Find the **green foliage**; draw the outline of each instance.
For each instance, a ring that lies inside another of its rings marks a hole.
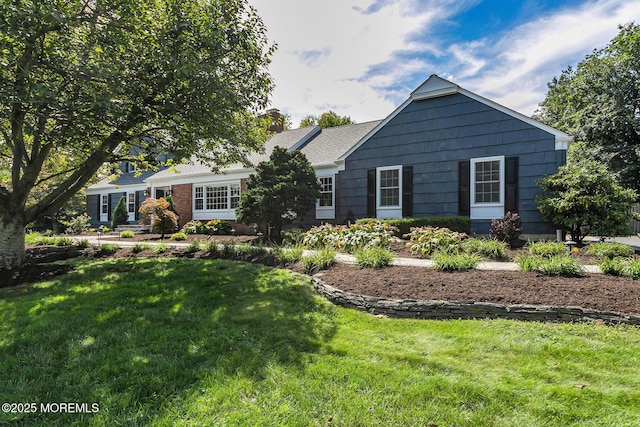
[[[115,229],[117,227],[122,224],[127,224],[128,220],[128,213],[126,200],[125,196],[122,196],[116,206],[113,212],[112,217],[111,224],[111,228]]]
[[[147,198],[140,207],[139,211],[142,217],[141,222],[146,225],[152,224],[152,232],[161,233],[161,238],[164,238],[165,233],[173,232],[177,227],[177,221],[178,219],[175,213],[169,210],[169,203],[163,198],[156,199],[152,198]]]
[[[516,213],[507,212],[502,219],[495,219],[491,221],[490,236],[500,241],[505,242],[511,245],[517,242],[523,230],[523,225],[520,216]]]
[[[316,248],[331,247],[348,253],[352,253],[358,250],[378,246],[387,247],[397,230],[397,229],[384,222],[376,221],[374,222],[353,224],[348,226],[326,224],[314,227],[302,235],[302,246],[309,248]]]
[[[490,239],[491,240],[484,239],[470,238],[462,241],[461,247],[464,252],[470,254],[475,254],[497,260],[503,260],[507,258],[507,252],[506,254],[507,245],[506,243]]]
[[[86,239],[83,239],[76,242],[76,246],[80,248],[87,248],[91,247],[91,243]]]
[[[462,241],[467,238],[467,234],[452,231],[446,228],[424,227],[412,228],[410,233],[404,236],[409,238],[410,242],[408,244],[412,253],[421,256],[428,256],[436,252],[459,252]]]
[[[520,271],[531,272],[537,272],[546,275],[554,276],[577,277],[582,277],[586,275],[586,270],[577,260],[566,254],[562,255],[554,255],[549,257],[538,255],[521,254],[516,257],[516,262]]]
[[[606,47],[596,50],[590,54],[574,68],[570,67],[563,71],[559,78],[554,78],[548,85],[549,90],[545,99],[540,105],[538,118],[551,125],[572,135],[576,141],[584,141],[584,145],[580,151],[583,155],[575,165],[580,165],[583,158],[607,162],[607,168],[620,176],[622,186],[634,189],[640,194],[640,158],[638,129],[640,129],[640,116],[637,109],[640,104],[640,95],[637,84],[640,71],[640,23],[631,23],[620,27],[619,33]]]
[[[447,271],[451,272],[456,271],[465,271],[474,269],[481,260],[480,256],[475,254],[442,252],[437,252],[433,254],[432,258],[435,263],[434,268],[440,271]]]
[[[600,243],[591,243],[587,249],[587,253],[595,256],[602,259],[609,258],[609,259],[617,257],[628,257],[634,255],[634,250],[631,246],[625,245],[621,243],[615,242],[604,242]]]
[[[99,248],[99,252],[105,254],[110,254],[116,252],[119,248],[120,247],[116,244],[112,243],[109,243],[105,244],[101,244]]]
[[[282,243],[283,245],[288,246],[294,247],[302,244],[302,237],[305,231],[300,228],[292,228],[286,229],[281,231]]]
[[[301,151],[290,151],[281,147],[275,147],[268,161],[260,162],[256,167],[256,172],[252,174],[247,185],[247,191],[242,193],[239,205],[236,211],[237,221],[247,224],[256,223],[262,226],[265,236],[270,225],[273,229],[272,236],[278,238],[283,226],[302,220],[304,215],[315,206],[316,201],[320,195],[320,185],[316,177],[315,170]]]
[[[230,235],[232,228],[230,222],[222,220],[216,219],[218,220],[210,220],[203,226],[203,230],[204,234],[211,235]]]
[[[183,241],[187,239],[187,235],[185,233],[181,232],[176,232],[178,233],[173,233],[170,238],[171,240],[176,241]]]
[[[640,278],[640,259],[635,259],[631,257],[616,257],[612,258],[604,258],[599,265],[601,271],[605,274],[620,276],[625,276],[635,280]]]
[[[209,256],[213,258],[217,258],[219,257],[220,249],[218,244],[214,241],[207,241],[209,242],[205,243],[204,250]]]
[[[198,240],[195,240],[195,241],[188,245],[186,249],[184,250],[188,253],[193,253],[197,252],[201,249],[202,245],[202,242]]]
[[[191,235],[194,234],[205,234],[204,227],[204,226],[200,221],[196,220],[193,220],[186,223],[185,224],[181,230],[183,233]]]
[[[324,247],[324,248],[312,254],[305,256],[301,260],[306,272],[311,273],[317,271],[326,269],[331,266],[335,263],[335,259],[336,253],[334,249],[330,247]]]
[[[0,144],[0,171],[10,171],[14,164],[21,172],[10,175],[0,174],[0,215],[4,227],[7,218],[14,218],[14,224],[26,225],[48,213],[55,212],[88,183],[103,164],[116,162],[134,146],[140,148],[140,156],[134,159],[142,168],[153,166],[146,156],[160,150],[174,156],[175,161],[195,156],[208,163],[221,166],[247,160],[249,154],[261,148],[268,135],[254,112],[266,107],[274,84],[267,69],[276,46],[269,43],[264,25],[256,10],[246,0],[178,1],[90,1],[72,0],[60,2],[26,0],[18,2],[0,2],[2,29],[0,45],[0,124],[7,144]],[[3,262],[20,263],[23,254],[3,258]]]
[[[358,250],[355,254],[357,264],[363,268],[382,268],[391,265],[395,255],[387,249],[382,247],[373,246],[373,247]]]
[[[302,247],[297,246],[290,248],[286,248],[278,247],[274,248],[274,254],[279,263],[285,265],[298,263],[302,259],[303,251]]]
[[[307,115],[301,120],[299,128],[315,126],[317,125],[322,128],[327,128],[355,124],[355,122],[348,116],[340,116],[335,112],[330,110],[321,114],[320,117],[312,115]]]
[[[67,226],[65,233],[70,234],[83,234],[88,232],[90,225],[91,217],[86,214],[87,213],[83,213],[77,216],[63,224]]]
[[[131,251],[134,253],[139,253],[145,250],[148,250],[152,248],[152,247],[150,244],[146,243],[137,243],[132,247]]]
[[[559,255],[562,256],[568,255],[570,252],[568,246],[561,242],[543,241],[537,242],[528,242],[527,245],[528,252],[532,255],[537,256],[548,258]]]
[[[402,218],[386,219],[366,218],[358,219],[356,223],[378,222],[382,221],[398,229],[396,236],[401,237],[406,234],[410,234],[411,228],[424,227],[448,228],[453,231],[465,233],[470,233],[471,220],[467,217],[456,216],[446,217],[437,217],[418,217]]]
[[[163,244],[155,245],[154,245],[152,249],[152,253],[157,254],[162,254],[166,252],[168,248],[168,247],[166,244],[162,243]]]
[[[584,237],[591,233],[602,236],[612,236],[620,233],[626,234],[630,218],[630,209],[637,197],[636,191],[629,189],[625,189],[618,184],[614,175],[601,164],[594,162],[586,162],[580,166],[568,165],[559,168],[556,174],[547,176],[537,183],[546,193],[536,198],[540,212],[551,222],[564,231],[568,231],[576,242],[581,243]]]
[[[119,233],[119,237],[122,238],[133,238],[135,235],[133,231],[131,230],[124,230]]]

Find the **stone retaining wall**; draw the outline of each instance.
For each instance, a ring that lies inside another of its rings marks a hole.
[[[568,306],[566,307],[527,305],[520,304],[514,305],[507,305],[469,301],[457,301],[453,302],[445,301],[403,300],[366,296],[343,291],[326,284],[322,279],[322,272],[312,276],[312,284],[316,291],[337,305],[349,308],[353,308],[373,314],[399,318],[434,319],[504,318],[517,320],[538,321],[568,322],[599,319],[608,324],[617,324],[622,323],[634,325],[640,325],[640,316],[606,311],[601,311]]]

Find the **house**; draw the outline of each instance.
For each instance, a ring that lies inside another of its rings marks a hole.
[[[570,136],[467,90],[433,74],[399,106],[339,159],[339,221],[348,216],[385,218],[457,215],[471,217],[471,232],[488,233],[491,219],[502,217],[506,211],[519,212],[528,235],[554,235],[553,226],[546,222],[538,210],[535,199],[542,192],[535,184],[542,176],[555,173],[565,162]]]
[[[522,218],[526,233],[532,235],[554,235],[553,227],[538,212],[535,197],[542,192],[535,184],[543,176],[554,173],[565,163],[570,136],[496,103],[433,74],[385,119],[373,122],[323,129],[316,126],[285,131],[275,134],[267,141],[264,152],[251,154],[249,160],[252,165],[267,159],[275,146],[302,151],[314,167],[322,187],[322,194],[314,210],[305,219],[307,224],[324,222],[341,223],[363,217],[388,218],[428,216],[469,216],[473,233],[488,233],[491,219],[502,217],[506,211],[518,212]],[[235,208],[254,168],[238,164],[230,166],[218,173],[212,173],[210,166],[194,161],[142,177],[142,182],[128,183],[124,173],[113,183],[100,183],[86,190],[89,215],[100,212],[100,222],[105,221],[121,194],[125,194],[135,208],[141,194],[172,195],[182,224],[190,220],[235,219]],[[135,220],[135,212],[129,213]]]

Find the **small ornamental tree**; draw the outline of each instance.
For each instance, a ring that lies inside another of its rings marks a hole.
[[[259,224],[266,232],[271,226],[271,237],[279,238],[282,227],[302,219],[303,215],[313,208],[320,195],[320,186],[313,168],[304,154],[298,151],[289,152],[286,148],[276,147],[271,155],[270,160],[259,163],[256,168],[256,173],[252,174],[247,185],[247,191],[242,194],[239,205],[236,211],[237,221],[247,224],[254,223]]]
[[[114,229],[119,225],[128,223],[128,213],[125,196],[122,196],[117,204],[113,213],[111,224],[111,228]]]
[[[596,162],[589,161],[576,165],[567,165],[559,168],[556,174],[547,176],[537,183],[546,193],[536,198],[540,212],[550,221],[562,230],[570,233],[573,240],[580,244],[585,236],[591,234],[603,236],[610,236],[626,233],[631,216],[630,208],[638,196],[634,190],[624,188],[617,183],[616,177],[601,164]]]
[[[140,207],[139,211],[142,217],[141,223],[145,225],[151,225],[153,233],[160,233],[162,238],[164,238],[165,234],[174,232],[177,228],[178,224],[177,219],[177,215],[169,209],[170,205],[164,198],[155,199],[153,198],[147,198]]]

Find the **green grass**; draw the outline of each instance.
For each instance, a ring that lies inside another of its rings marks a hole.
[[[605,242],[601,243],[594,243],[589,245],[587,252],[591,255],[597,256],[598,258],[605,259],[609,259],[617,257],[631,257],[634,253],[634,249],[630,246],[626,245],[616,242]]]
[[[551,276],[582,277],[587,274],[585,268],[575,259],[570,256],[568,254],[549,256],[521,254],[516,257],[515,261],[518,265],[519,270],[525,272],[536,272]]]
[[[147,243],[136,243],[131,249],[131,250],[133,253],[137,253],[141,252],[145,250],[152,249],[152,245],[151,245]]]
[[[435,252],[431,257],[435,264],[434,267],[436,270],[453,272],[454,271],[465,271],[474,269],[481,260],[480,256],[475,254],[467,254],[465,253],[461,254],[445,252]]]
[[[151,249],[154,254],[161,254],[165,253],[168,249],[168,248],[167,244],[163,243],[160,243],[162,244],[152,246],[152,249]]]
[[[315,251],[315,253],[303,257],[301,260],[306,272],[311,273],[320,270],[326,269],[335,263],[336,252],[333,248],[329,247],[324,247],[323,249]]]
[[[527,244],[528,250],[531,255],[544,257],[549,258],[556,256],[563,255],[568,255],[570,252],[568,246],[561,242],[543,241],[538,242],[528,242]]]
[[[298,262],[302,259],[303,248],[299,246],[294,246],[290,248],[278,247],[274,248],[274,252],[275,256],[279,263],[285,265],[290,264],[294,264]]]
[[[221,260],[168,259],[80,261],[70,274],[32,286],[0,290],[0,402],[95,402],[101,406],[97,414],[0,414],[0,425],[95,426],[246,426],[426,426],[637,426],[640,422],[640,329],[626,326],[604,327],[591,324],[551,324],[502,320],[428,321],[385,319],[331,305],[313,293],[308,278],[285,270]]]
[[[183,241],[187,239],[187,235],[183,232],[178,232],[171,234],[171,240],[176,241]]]
[[[124,230],[119,233],[119,237],[122,239],[123,238],[134,238],[135,235],[133,231],[131,230]]]
[[[74,244],[73,240],[67,237],[61,236],[52,236],[44,235],[40,233],[36,232],[30,232],[25,234],[25,244],[38,245],[66,246],[71,246]]]
[[[463,241],[461,245],[464,252],[471,254],[475,254],[497,260],[503,260],[507,258],[507,244],[493,239],[483,239],[471,238]]]
[[[602,272],[605,274],[620,276],[625,276],[635,280],[640,279],[640,259],[636,259],[629,257],[617,257],[613,258],[604,258],[599,265]]]

